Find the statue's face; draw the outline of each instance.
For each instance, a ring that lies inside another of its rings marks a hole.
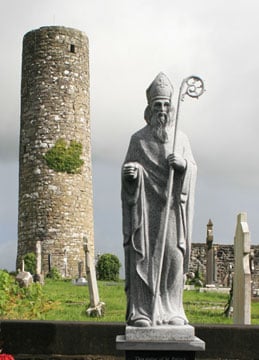
[[[172,125],[173,121],[172,113],[173,109],[171,106],[171,103],[169,99],[162,98],[158,98],[151,103],[150,108],[151,110],[150,119],[147,123],[152,127],[154,135],[160,142],[164,143],[168,141],[168,133],[167,133],[170,129]]]
[[[157,99],[152,102],[151,107],[152,111],[157,113],[161,112],[162,113],[166,113],[168,114],[170,110],[171,106],[170,101],[166,99]]]
[[[151,106],[151,110],[153,114],[153,115],[157,115],[158,118],[163,121],[166,121],[170,112],[171,108],[171,104],[169,100],[161,98],[162,99],[157,99],[152,102]]]

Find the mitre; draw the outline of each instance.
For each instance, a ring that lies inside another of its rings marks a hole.
[[[171,100],[171,98],[173,94],[173,87],[170,81],[166,75],[164,73],[160,72],[153,81],[150,85],[146,91],[146,93],[148,104],[151,104],[151,102],[159,98],[162,98]]]

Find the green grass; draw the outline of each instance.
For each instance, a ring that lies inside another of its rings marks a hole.
[[[234,321],[230,318],[223,316],[224,308],[227,303],[228,299],[228,295],[220,293],[212,293],[208,292],[206,293],[202,293],[198,291],[184,291],[184,306],[188,320],[192,323],[213,323],[230,324]]]
[[[55,281],[47,279],[43,291],[46,296],[54,302],[53,308],[42,314],[41,319],[49,320],[82,321],[87,321],[124,322],[125,318],[126,300],[124,292],[124,282],[98,282],[99,295],[101,301],[105,302],[105,312],[103,317],[99,318],[88,317],[86,313],[90,300],[87,286],[76,286],[67,281]],[[184,306],[187,317],[191,323],[229,324],[233,324],[232,318],[227,318],[222,315],[229,295],[220,293],[203,293],[196,291],[184,291]],[[259,324],[259,302],[252,301],[252,324]]]
[[[99,318],[90,317],[86,315],[86,311],[90,304],[89,291],[87,286],[76,286],[67,281],[55,281],[47,279],[44,288],[44,294],[55,303],[52,309],[45,313],[41,314],[43,320],[64,320],[71,321],[75,320],[80,321],[102,321],[113,322],[118,321],[124,322],[125,316],[126,300],[124,292],[124,282],[121,281],[117,282],[105,282],[99,281],[98,285],[100,301],[105,302],[105,312],[103,317]]]
[[[5,312],[0,312],[0,319],[19,319],[42,320],[81,321],[110,322],[125,322],[126,297],[124,291],[124,281],[114,282],[99,281],[98,285],[100,300],[105,302],[105,309],[104,316],[97,318],[87,316],[86,311],[90,304],[88,286],[75,286],[70,281],[46,279],[43,287],[39,289],[31,295],[31,300],[26,298],[22,300],[15,292],[13,292]],[[223,316],[224,308],[228,300],[228,295],[214,292],[202,293],[198,291],[184,291],[184,306],[188,320],[192,324],[233,324],[232,318],[227,318]],[[252,300],[252,324],[259,324],[259,301]],[[28,312],[28,300],[31,308]]]

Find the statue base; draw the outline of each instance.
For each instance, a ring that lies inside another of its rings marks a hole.
[[[147,327],[140,327],[126,326],[125,337],[126,341],[156,341],[160,342],[165,341],[188,341],[193,340],[195,336],[194,327],[189,325],[180,326],[176,326],[164,325],[165,326]]]
[[[194,360],[196,351],[205,351],[205,342],[195,336],[193,327],[189,325],[183,326],[161,326],[145,328],[140,328],[127,326],[126,329],[125,336],[123,335],[117,336],[116,341],[116,349],[125,351],[125,356],[126,360],[190,360]]]

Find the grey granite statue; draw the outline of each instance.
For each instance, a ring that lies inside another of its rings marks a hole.
[[[146,125],[132,136],[128,150],[122,169],[122,197],[126,282],[127,308],[126,319],[128,325],[139,327],[155,326],[165,324],[181,326],[188,323],[183,307],[182,299],[184,282],[184,275],[187,271],[190,251],[193,214],[194,196],[196,177],[196,165],[194,161],[188,139],[182,132],[177,131],[177,141],[174,147],[174,109],[171,102],[173,91],[173,87],[165,74],[159,73],[146,91],[148,103],[145,113]],[[167,186],[170,166],[173,170],[173,188],[172,193],[168,194]],[[165,236],[164,252],[162,248],[162,239],[165,226],[164,220],[167,215],[168,224]],[[170,201],[168,214],[166,214],[166,204],[168,195]],[[157,283],[160,284],[156,295]]]

